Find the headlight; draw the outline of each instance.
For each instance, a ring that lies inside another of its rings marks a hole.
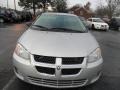
[[[100,48],[98,48],[94,51],[87,57],[88,63],[91,63],[96,61],[100,59],[101,57],[102,59],[101,52]]]
[[[15,53],[20,57],[27,60],[30,60],[30,54],[22,45],[18,44],[16,46]]]

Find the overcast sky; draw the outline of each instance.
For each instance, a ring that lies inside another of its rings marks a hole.
[[[105,0],[67,0],[68,2],[68,6],[70,7],[76,4],[80,4],[84,5],[88,2],[92,3],[91,4],[91,8],[95,10],[95,9],[100,3],[105,4],[106,4]]]
[[[85,5],[88,1],[91,2],[91,8],[94,9],[98,6],[100,1],[104,4],[105,4],[105,0],[67,0],[68,6],[70,7],[76,4],[80,4]],[[0,6],[5,6],[3,7],[7,6],[7,0],[0,0]],[[9,7],[14,9],[14,0],[8,0],[9,2]],[[21,9],[18,5],[18,1],[20,0],[16,0],[16,5],[18,10],[22,10]]]

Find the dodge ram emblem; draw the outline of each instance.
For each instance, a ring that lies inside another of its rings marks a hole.
[[[60,70],[61,68],[61,66],[57,66],[57,70]]]

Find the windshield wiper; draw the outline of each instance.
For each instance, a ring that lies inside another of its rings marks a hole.
[[[41,28],[47,29],[49,28],[39,25],[31,25],[33,26]]]
[[[68,32],[81,33],[85,33],[85,31],[80,31],[67,28],[49,28],[55,31],[61,32],[59,31],[64,32]]]

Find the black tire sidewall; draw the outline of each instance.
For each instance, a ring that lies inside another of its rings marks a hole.
[[[95,30],[95,27],[93,23],[92,25],[92,29]]]

